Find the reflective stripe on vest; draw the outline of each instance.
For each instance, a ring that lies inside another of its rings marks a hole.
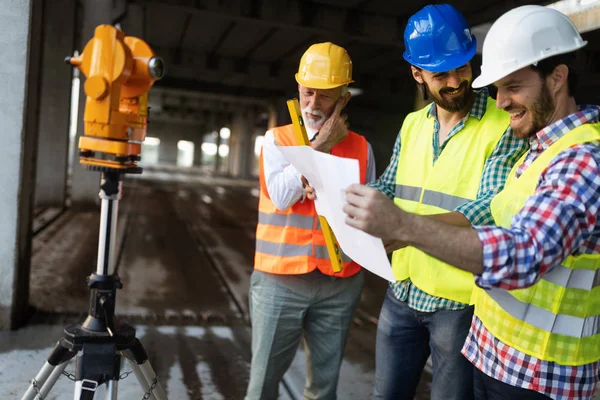
[[[258,224],[263,224],[283,227],[286,226],[292,226],[297,228],[304,229],[312,230],[313,228],[315,218],[312,216],[308,216],[296,214],[285,214],[269,213],[259,212]]]
[[[313,245],[311,244],[306,245],[284,244],[275,243],[262,240],[256,240],[256,251],[262,253],[277,256],[285,256],[289,257],[302,256],[312,256],[313,252]],[[314,246],[315,256],[317,258],[325,260],[330,260],[326,246]],[[342,252],[342,260],[345,262],[350,262],[352,261],[347,255]]]
[[[574,269],[569,268],[562,265],[558,265],[552,271],[545,275],[543,279],[562,287],[580,289],[589,291],[593,288],[600,286],[600,270]]]
[[[600,254],[594,253],[570,255],[530,287],[508,291],[501,289],[483,290],[479,289],[474,293],[475,313],[488,331],[503,343],[524,353],[542,360],[570,366],[583,365],[600,360],[600,264]],[[577,144],[600,140],[600,124],[586,124],[570,131],[543,151],[520,176],[516,178],[516,165],[521,164],[525,156],[513,167],[504,189],[492,200],[491,209],[496,225],[508,229],[517,215],[537,189],[540,177],[550,164],[560,153]]]
[[[483,172],[489,157],[493,154],[510,123],[510,117],[506,112],[497,108],[494,100],[488,97],[484,116],[479,119],[473,116],[466,118],[462,129],[447,140],[444,149],[436,159],[433,149],[435,122],[434,117],[429,114],[429,106],[407,116],[400,131],[400,151],[396,173],[394,204],[408,212],[420,215],[429,215],[451,212],[477,198]],[[415,286],[429,294],[462,303],[470,303],[473,286],[473,275],[439,260],[413,247],[409,246],[394,252],[392,258],[392,268],[396,279],[400,281],[410,279]]]
[[[423,193],[423,198],[421,202],[423,204],[429,205],[441,208],[448,211],[454,211],[455,209],[469,201],[471,199],[464,198],[426,189]],[[418,187],[397,184],[395,188],[395,197],[405,200],[419,202],[422,190],[422,188]]]
[[[513,296],[507,291],[500,289],[493,288],[485,291],[502,309],[515,318],[550,333],[568,336],[578,338],[593,336],[600,333],[600,316],[592,316],[585,318],[581,318],[564,314],[556,314],[529,303],[522,302]]]

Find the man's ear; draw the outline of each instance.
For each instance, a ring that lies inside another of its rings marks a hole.
[[[568,66],[564,64],[561,64],[556,66],[546,80],[550,90],[554,95],[565,88],[569,89],[568,88],[568,80],[569,70]]]
[[[413,66],[411,66],[411,70],[413,77],[419,84],[423,84],[424,82],[422,74],[422,70]]]
[[[351,94],[349,90],[345,95],[344,98],[344,103],[343,107],[345,107],[348,103],[351,97]]]

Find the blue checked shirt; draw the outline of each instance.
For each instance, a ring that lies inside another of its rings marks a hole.
[[[484,226],[476,227],[483,249],[483,273],[475,279],[476,284],[484,288],[495,287],[511,290],[530,286],[571,254],[600,254],[600,142],[592,142],[573,146],[556,156],[541,176],[535,193],[529,197],[520,212],[513,218],[511,227]],[[568,366],[536,358],[505,344],[488,331],[476,315],[462,351],[468,360],[484,373],[507,384],[542,393],[556,400],[579,399],[590,399],[600,381],[600,365],[598,361],[586,365]],[[570,115],[543,129],[530,139],[531,148],[524,161],[517,169],[516,176],[520,176],[544,150],[573,129],[585,123],[599,122],[600,106],[580,106],[580,111]]]
[[[471,225],[488,225],[494,223],[489,207],[492,199],[503,187],[509,172],[528,147],[526,141],[514,138],[509,127],[486,162],[478,191],[477,198],[460,206],[455,210],[461,213],[470,221]],[[410,278],[405,281],[389,283],[397,299],[401,301],[407,301],[409,306],[416,310],[424,312],[433,312],[440,309],[455,310],[465,308],[467,304],[462,303],[428,294],[412,284]],[[428,118],[434,118],[433,151],[435,163],[450,140],[463,129],[468,118],[475,118],[480,121],[486,111],[488,90],[484,88],[476,92],[476,99],[469,113],[455,125],[443,143],[439,146],[439,130],[440,126],[437,119],[437,108],[433,102],[429,107]],[[370,186],[387,195],[390,199],[394,199],[398,162],[401,146],[401,136],[399,132],[396,140],[389,165],[379,179]]]

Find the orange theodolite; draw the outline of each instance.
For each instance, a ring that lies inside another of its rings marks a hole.
[[[87,77],[83,88],[87,96],[84,117],[84,131],[79,141],[80,163],[92,169],[115,169],[123,172],[134,173],[142,171],[137,166],[141,152],[141,143],[145,138],[148,111],[147,100],[148,92],[154,82],[164,75],[164,62],[155,56],[149,45],[139,38],[125,36],[124,32],[110,25],[101,25],[96,28],[94,37],[88,42],[80,56],[68,57],[66,61],[75,66]]]

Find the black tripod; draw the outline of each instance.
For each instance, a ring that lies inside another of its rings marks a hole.
[[[106,168],[102,175],[100,195],[101,201],[101,214],[97,266],[97,271],[88,277],[88,286],[91,290],[88,316],[82,324],[74,324],[65,328],[64,334],[52,351],[44,365],[30,385],[22,400],[42,400],[50,391],[66,367],[68,361],[77,355],[76,364],[74,400],[93,400],[97,388],[103,384],[107,385],[105,400],[116,400],[120,373],[121,355],[125,356],[129,361],[133,371],[145,394],[144,400],[168,400],[167,396],[150,364],[146,353],[140,341],[135,337],[135,328],[126,323],[120,322],[114,316],[116,297],[116,290],[122,288],[120,278],[115,272],[115,244],[119,202],[122,188],[121,171]]]

